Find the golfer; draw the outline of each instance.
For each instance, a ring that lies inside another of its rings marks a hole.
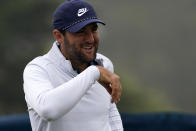
[[[33,131],[123,131],[122,123],[120,115],[117,109],[116,104],[120,99],[122,88],[121,89],[120,77],[113,72],[113,67],[112,63],[108,58],[101,54],[97,53],[99,43],[98,28],[98,23],[105,25],[104,22],[98,19],[96,13],[90,4],[82,0],[68,0],[60,5],[54,12],[53,21],[53,33],[55,40],[52,47],[47,54],[38,57],[29,62],[25,68],[23,76],[24,82],[24,91],[32,128]]]

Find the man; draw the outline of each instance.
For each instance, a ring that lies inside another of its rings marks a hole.
[[[27,103],[32,129],[34,131],[121,131],[123,130],[121,118],[115,104],[120,100],[121,90],[120,77],[113,72],[113,66],[110,60],[97,52],[99,41],[97,23],[105,24],[98,19],[92,6],[86,2],[81,0],[71,0],[61,4],[56,10],[54,14],[53,23],[54,28],[53,33],[56,40],[51,49],[46,55],[38,57],[31,61],[26,67],[24,71],[24,85],[25,99]]]

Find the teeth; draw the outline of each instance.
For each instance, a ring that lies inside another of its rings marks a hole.
[[[93,47],[85,47],[85,49],[91,49]]]

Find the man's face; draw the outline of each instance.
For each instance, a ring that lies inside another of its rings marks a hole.
[[[65,43],[61,44],[61,50],[63,54],[64,54],[66,58],[72,61],[76,61],[82,63],[80,64],[89,63],[92,61],[96,58],[96,53],[98,48],[99,40],[98,31],[98,27],[96,23],[91,23],[93,24],[90,24],[81,29],[79,32],[75,33],[66,32],[64,38],[64,42]]]

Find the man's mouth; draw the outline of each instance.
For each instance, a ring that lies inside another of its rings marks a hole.
[[[88,47],[83,47],[85,48],[83,49],[90,50],[94,47],[92,46],[86,46]]]
[[[86,45],[82,47],[82,52],[85,57],[88,61],[93,61],[91,60],[95,59],[96,47],[95,45]]]
[[[94,46],[92,45],[88,45],[90,46],[86,46],[82,48],[88,53],[92,53],[94,50]]]

